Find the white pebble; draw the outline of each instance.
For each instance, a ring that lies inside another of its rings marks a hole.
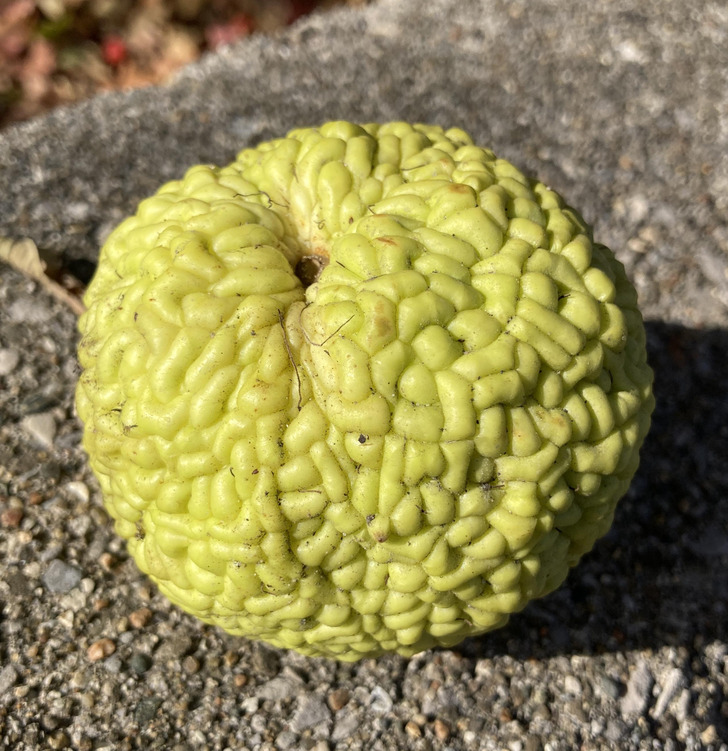
[[[654,718],[659,719],[665,712],[673,699],[687,684],[687,680],[681,669],[676,667],[669,670],[664,678],[661,692],[657,700],[652,714]]]
[[[564,680],[564,685],[565,691],[569,694],[576,696],[581,695],[582,689],[580,681],[576,677],[572,675],[567,675]]]
[[[5,376],[11,373],[17,367],[20,358],[19,354],[16,350],[7,348],[0,348],[0,376]]]
[[[654,679],[649,667],[645,661],[641,660],[637,665],[630,677],[627,687],[627,691],[620,703],[620,708],[623,719],[626,718],[644,714],[649,704],[652,688],[654,684]]]
[[[375,686],[371,693],[369,703],[371,710],[377,714],[384,714],[390,712],[393,706],[393,701],[390,695],[380,686]]]
[[[88,486],[84,483],[80,481],[73,481],[66,483],[65,488],[69,495],[76,500],[84,502],[88,501],[90,497],[90,492]]]
[[[44,448],[51,448],[56,434],[56,425],[54,417],[51,413],[46,412],[29,415],[24,417],[21,424],[26,433],[40,445]]]

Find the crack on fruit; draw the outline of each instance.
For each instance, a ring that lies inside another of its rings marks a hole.
[[[317,282],[323,270],[329,264],[329,259],[323,255],[314,253],[302,256],[296,264],[294,272],[305,288],[307,288]]]

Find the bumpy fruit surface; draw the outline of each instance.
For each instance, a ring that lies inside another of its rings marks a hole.
[[[635,471],[653,404],[643,324],[623,268],[560,197],[458,131],[401,123],[361,126],[335,121],[245,150],[226,168],[198,166],[145,201],[108,239],[86,297],[77,406],[85,425],[85,446],[120,535],[139,565],[171,600],[208,623],[302,653],[352,660],[391,651],[407,655],[499,627],[528,601],[552,591],[607,529]]]

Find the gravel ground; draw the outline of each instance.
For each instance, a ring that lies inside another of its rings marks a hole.
[[[484,2],[384,0],[361,11],[343,10],[309,18],[276,38],[257,37],[201,60],[164,88],[104,96],[0,133],[0,236],[28,236],[69,264],[93,261],[108,230],[161,182],[199,161],[226,163],[241,147],[297,126],[339,117],[367,120],[408,119],[458,125],[567,196],[596,226],[597,238],[614,248],[635,281],[645,311],[658,406],[637,479],[618,511],[614,527],[556,593],[528,607],[501,631],[408,660],[390,657],[348,665],[310,659],[226,635],[192,620],[168,604],[135,568],[115,535],[79,446],[80,427],[71,404],[77,369],[74,314],[5,265],[0,270],[0,748],[29,749],[363,749],[557,751],[608,749],[728,749],[728,402],[724,385],[728,364],[728,13],[718,1]]]

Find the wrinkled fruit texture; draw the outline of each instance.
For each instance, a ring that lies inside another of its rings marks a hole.
[[[653,405],[643,323],[623,268],[560,197],[458,131],[401,123],[362,126],[336,121],[245,150],[226,168],[198,166],[145,201],[108,239],[86,297],[77,406],[85,425],[85,446],[117,528],[138,564],[175,604],[224,630],[309,654],[351,660],[392,651],[408,655],[501,626],[530,600],[552,591],[611,524],[616,503],[633,477]]]

